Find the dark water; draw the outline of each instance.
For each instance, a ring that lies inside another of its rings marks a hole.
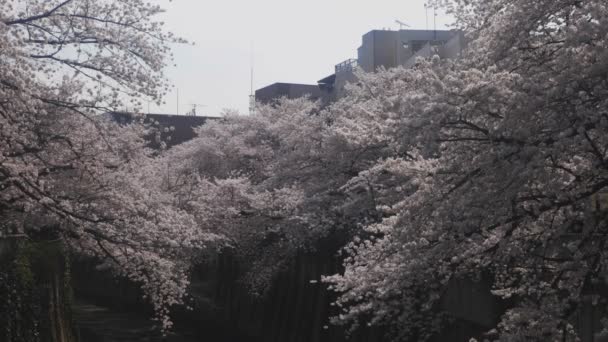
[[[149,318],[133,313],[126,313],[116,312],[93,304],[77,301],[73,307],[73,313],[76,326],[76,332],[80,342],[194,342],[203,341],[203,338],[197,338],[193,332],[173,332],[164,337]]]

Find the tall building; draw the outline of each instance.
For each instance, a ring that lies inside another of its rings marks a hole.
[[[397,31],[373,30],[362,36],[362,44],[358,49],[358,64],[365,72],[372,72],[381,67],[388,69],[398,66],[412,67],[417,57],[430,57],[436,54],[443,58],[453,58],[457,57],[462,49],[463,44],[462,33],[458,31],[418,30],[401,30]]]
[[[362,36],[362,45],[357,49],[358,55],[356,59],[349,59],[335,65],[334,73],[318,81],[317,85],[308,85],[284,83],[278,83],[256,90],[255,94],[257,100],[263,103],[271,103],[281,97],[294,98],[308,95],[313,99],[320,99],[326,104],[333,102],[343,96],[346,83],[357,81],[353,71],[359,66],[364,72],[374,72],[380,68],[390,69],[398,66],[413,67],[418,57],[427,58],[437,55],[442,58],[458,58],[465,46],[465,40],[462,32],[450,30],[373,30]]]

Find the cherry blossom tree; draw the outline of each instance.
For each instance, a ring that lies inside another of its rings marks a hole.
[[[214,232],[224,235],[229,239],[235,253],[251,269],[246,276],[253,291],[262,293],[277,270],[282,268],[298,249],[312,246],[309,242],[325,234],[332,213],[326,191],[338,175],[328,173],[326,165],[340,162],[327,159],[325,137],[328,127],[326,114],[319,112],[319,105],[304,99],[282,101],[277,107],[261,106],[254,116],[241,116],[236,113],[226,113],[223,119],[208,123],[198,129],[198,137],[172,149],[162,160],[173,170],[169,181],[175,194],[186,210],[196,213],[196,218],[202,225],[214,227]],[[317,210],[324,205],[327,210]],[[310,209],[314,202],[315,210]]]
[[[350,96],[334,108],[344,114],[336,118],[335,130],[352,145],[362,149],[380,144],[394,151],[391,156],[381,156],[374,165],[351,180],[350,184],[367,184],[369,196],[377,199],[383,220],[366,226],[360,236],[346,247],[345,273],[325,278],[341,295],[337,302],[342,311],[335,322],[356,325],[360,323],[390,326],[395,340],[426,340],[439,330],[445,317],[436,308],[450,279],[483,277],[491,282],[494,294],[513,303],[487,338],[505,341],[575,341],[577,332],[572,319],[575,313],[589,303],[605,307],[606,270],[608,261],[604,252],[608,231],[607,212],[598,207],[597,194],[608,188],[608,96],[606,46],[608,42],[608,7],[604,1],[539,1],[515,0],[469,1],[443,1],[471,40],[465,56],[459,61],[421,60],[413,70],[397,69],[360,76],[360,85],[352,88]]]
[[[345,246],[344,273],[325,278],[339,294],[337,323],[387,326],[395,340],[427,340],[449,319],[437,306],[451,279],[483,278],[491,282],[494,294],[512,303],[488,338],[505,341],[577,340],[572,316],[589,302],[605,306],[607,215],[595,199],[608,185],[607,43],[608,7],[603,1],[547,0],[441,0],[434,3],[447,7],[469,39],[469,48],[459,61],[422,60],[412,69],[399,68],[361,75],[346,97],[326,110],[305,99],[283,101],[274,106],[261,106],[253,117],[229,115],[200,129],[198,138],[154,157],[143,146],[144,126],[119,127],[98,117],[98,113],[128,104],[137,106],[140,95],[157,101],[166,89],[162,71],[172,37],[150,18],[161,10],[140,1],[0,1],[0,210],[5,218],[2,228],[32,236],[47,231],[77,250],[104,258],[107,265],[141,283],[162,318],[183,295],[188,282],[185,272],[192,251],[225,237],[261,280],[253,289],[260,289],[284,260],[335,232],[353,240]]]
[[[196,224],[226,235],[238,252],[253,263],[256,275],[271,275],[279,262],[337,230],[354,239],[345,246],[344,273],[325,278],[340,295],[336,303],[341,310],[334,322],[353,325],[364,324],[387,326],[395,340],[426,340],[438,332],[449,317],[437,307],[450,280],[462,278],[487,279],[492,285],[493,293],[512,304],[486,338],[505,341],[528,340],[577,340],[572,315],[589,303],[605,304],[607,216],[594,199],[608,186],[607,158],[608,134],[606,65],[607,7],[602,1],[460,0],[436,2],[450,9],[469,40],[469,48],[459,61],[422,60],[412,69],[399,68],[361,75],[346,97],[325,110],[306,100],[285,100],[274,106],[262,106],[253,117],[230,115],[199,130],[199,137],[167,153],[162,161],[174,170],[164,181],[181,209],[192,214]]]
[[[111,0],[0,0],[0,214],[3,218],[0,227],[3,234],[18,234],[33,238],[58,238],[77,251],[98,257],[114,271],[141,284],[164,328],[169,328],[168,311],[170,306],[182,300],[188,283],[186,272],[192,252],[221,239],[198,224],[193,214],[181,208],[165,182],[166,169],[160,166],[144,146],[143,136],[149,128],[138,125],[121,127],[105,118],[103,113],[127,106],[136,109],[143,97],[158,102],[168,88],[162,70],[170,57],[168,44],[182,41],[166,31],[154,17],[162,11],[160,7],[138,0],[115,1]]]

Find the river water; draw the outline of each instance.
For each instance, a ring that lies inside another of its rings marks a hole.
[[[76,334],[80,342],[196,342],[204,340],[196,337],[194,333],[180,332],[173,332],[164,337],[149,318],[132,313],[120,313],[92,304],[77,301],[73,306],[73,314],[76,327]]]

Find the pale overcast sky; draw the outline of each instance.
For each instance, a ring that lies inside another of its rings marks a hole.
[[[254,77],[254,90],[276,82],[307,83],[314,84],[320,79],[333,73],[334,65],[349,58],[356,58],[363,34],[374,29],[399,29],[396,19],[408,24],[414,29],[424,29],[426,25],[424,0],[370,0],[364,1],[338,0],[175,0],[171,2],[163,1],[162,6],[168,11],[163,17],[167,28],[182,37],[195,42],[195,46],[177,45],[173,50],[177,66],[168,68],[166,73],[173,85],[179,89],[179,113],[183,114],[192,108],[191,104],[206,105],[197,109],[199,115],[219,115],[223,108],[237,109],[244,114],[248,112],[248,96],[250,92],[250,73],[251,47],[253,43]],[[152,104],[150,112],[176,114],[176,90],[167,96],[165,105],[158,107]],[[445,29],[449,19],[438,11],[436,28]],[[428,10],[429,29],[433,27],[433,12]]]

